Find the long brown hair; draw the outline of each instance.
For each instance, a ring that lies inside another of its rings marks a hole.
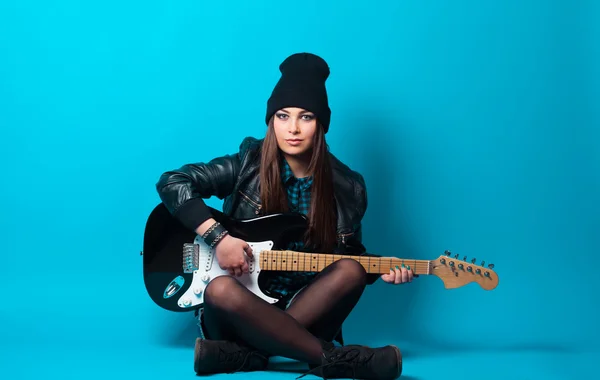
[[[314,135],[312,155],[308,169],[308,175],[314,176],[311,191],[311,203],[307,217],[309,222],[308,229],[304,237],[304,243],[309,249],[327,252],[332,250],[336,242],[336,219],[333,183],[333,175],[323,128],[319,125]],[[260,182],[260,194],[263,212],[268,213],[289,212],[286,193],[282,183],[281,172],[281,152],[278,146],[273,125],[273,119],[271,117],[261,151]]]

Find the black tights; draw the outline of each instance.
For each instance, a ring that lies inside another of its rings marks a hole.
[[[205,290],[204,301],[204,322],[207,332],[208,338],[218,340],[241,341],[248,345],[274,356],[281,356],[313,364],[321,364],[322,348],[320,339],[330,341],[334,338],[343,323],[360,298],[366,285],[366,272],[359,263],[351,259],[343,259],[330,265],[316,277],[314,281],[297,296],[288,308],[284,311],[268,303],[249,291],[234,278],[227,276],[219,277],[210,282]]]

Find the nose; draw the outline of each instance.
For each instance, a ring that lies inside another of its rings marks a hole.
[[[296,118],[292,118],[288,124],[288,129],[290,133],[296,134],[300,132],[299,120]]]

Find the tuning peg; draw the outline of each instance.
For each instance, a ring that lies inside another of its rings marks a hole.
[[[467,261],[467,256],[464,256],[463,261]]]
[[[455,257],[455,259],[458,259],[459,255],[460,254],[456,254]]]
[[[482,261],[481,264],[481,266],[485,266],[485,261]]]
[[[494,264],[489,264],[488,267],[489,269],[493,269],[494,268]]]
[[[448,257],[449,256],[451,255],[451,252],[448,250],[446,250],[445,253]]]
[[[476,258],[473,258],[471,261],[472,264],[475,264],[476,260]]]

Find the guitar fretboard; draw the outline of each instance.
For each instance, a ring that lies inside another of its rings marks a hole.
[[[391,268],[400,267],[403,265],[409,266],[414,273],[418,275],[428,275],[432,271],[430,270],[431,260],[425,260],[403,259],[392,257],[377,257],[311,253],[283,250],[271,250],[267,251],[262,251],[260,257],[262,270],[273,271],[289,271],[320,272],[334,262],[345,258],[352,259],[360,263],[365,269],[367,273],[374,274],[384,274],[389,273]]]

